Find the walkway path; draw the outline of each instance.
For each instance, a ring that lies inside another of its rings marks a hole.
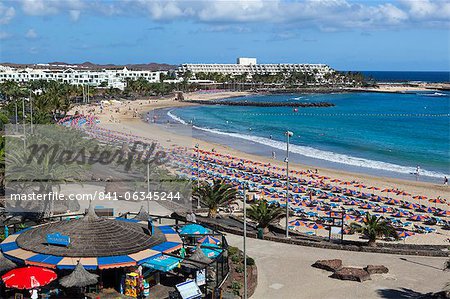
[[[443,269],[446,258],[437,258],[395,255],[355,252],[313,248],[254,239],[248,238],[247,243],[247,255],[255,259],[258,270],[258,286],[252,298],[258,299],[267,298],[293,298],[297,299],[322,298],[393,298],[397,299],[404,298],[413,298],[417,295],[439,291],[450,281],[450,272],[444,272]],[[389,268],[390,273],[382,275],[372,275],[372,280],[361,283],[348,281],[341,281],[327,277],[332,273],[311,267],[315,260],[341,258],[345,266],[356,266],[363,267],[369,264],[379,265],[383,264]],[[242,248],[242,236],[227,234],[227,240],[230,245]]]

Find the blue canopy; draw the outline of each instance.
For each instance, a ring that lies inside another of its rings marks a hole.
[[[198,224],[190,224],[183,226],[179,231],[180,234],[185,235],[198,235],[209,234],[210,232],[210,230]]]
[[[37,255],[30,257],[30,258],[26,260],[30,262],[43,263],[55,265],[59,263],[63,258],[62,256],[56,256],[44,254],[37,254]]]
[[[205,256],[211,259],[215,259],[216,257],[220,255],[223,250],[218,247],[217,245],[209,244],[208,245],[207,247],[202,246],[201,249]],[[210,248],[213,247],[215,248]]]
[[[19,248],[17,244],[15,243],[17,242],[11,242],[9,243],[4,243],[0,244],[0,247],[2,252],[6,252],[14,250]]]
[[[163,255],[156,257],[149,260],[142,264],[143,266],[151,269],[160,271],[167,272],[175,268],[179,265],[182,260],[181,258],[174,257],[166,255]]]

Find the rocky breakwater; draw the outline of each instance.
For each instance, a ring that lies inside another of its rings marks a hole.
[[[267,102],[245,101],[237,101],[217,100],[213,101],[197,100],[184,100],[184,102],[195,104],[208,105],[215,105],[236,106],[240,106],[263,107],[282,107],[305,108],[321,108],[332,107],[336,105],[328,102]]]

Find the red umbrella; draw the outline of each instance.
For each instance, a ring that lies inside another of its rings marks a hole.
[[[40,267],[30,266],[26,267],[14,269],[8,272],[2,276],[2,280],[7,288],[26,289],[32,289],[44,286],[55,280],[57,277],[56,273],[52,270]]]

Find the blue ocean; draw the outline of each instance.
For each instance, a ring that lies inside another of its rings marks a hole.
[[[366,77],[370,77],[379,82],[413,82],[411,81],[420,82],[427,82],[431,83],[440,82],[450,82],[450,72],[446,71],[433,71],[429,72],[419,71],[361,71]]]
[[[418,165],[420,169],[420,176],[432,181],[439,181],[450,174],[450,93],[446,92],[437,93],[424,91],[404,94],[378,93],[293,94],[259,95],[232,99],[236,101],[299,102],[315,102],[324,101],[334,103],[335,107],[325,108],[298,108],[297,112],[288,107],[196,106],[172,109],[166,112],[172,119],[185,124],[193,124],[195,137],[225,144],[247,152],[271,156],[273,150],[279,160],[283,160],[286,146],[284,132],[288,130],[294,133],[290,150],[294,161],[314,166],[336,168],[373,174],[413,179]]]

